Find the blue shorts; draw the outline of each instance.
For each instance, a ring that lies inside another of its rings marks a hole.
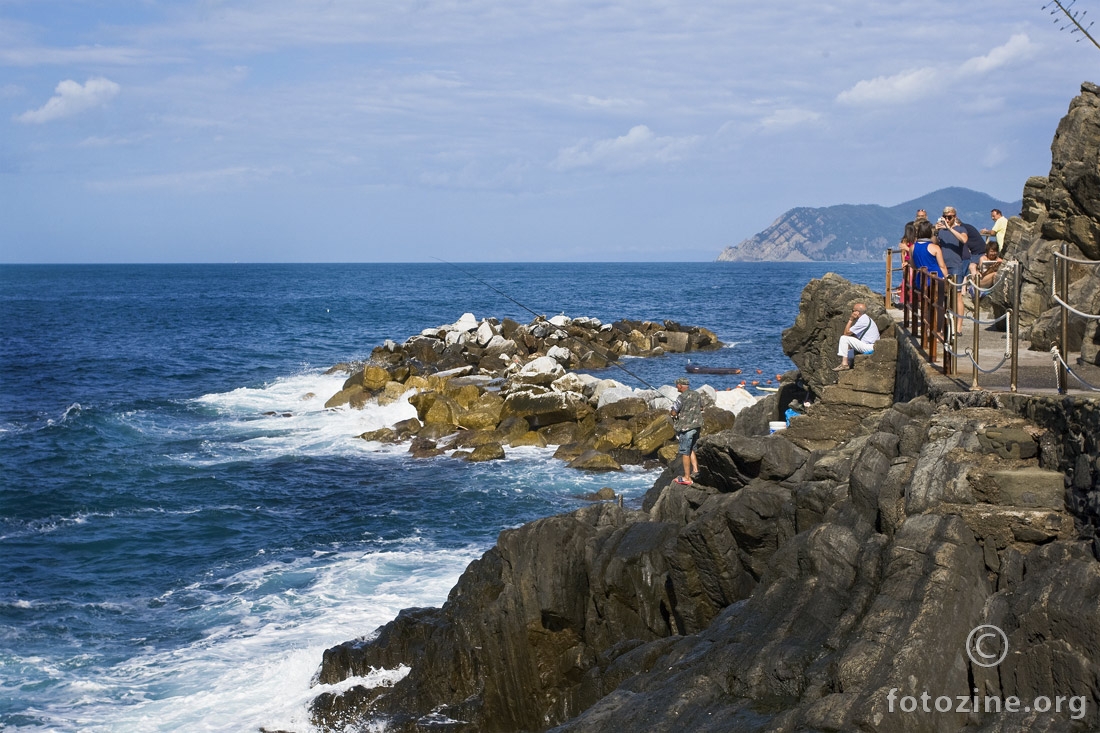
[[[688,455],[693,451],[698,439],[700,431],[699,429],[691,429],[678,434],[678,440],[679,444],[678,455]]]

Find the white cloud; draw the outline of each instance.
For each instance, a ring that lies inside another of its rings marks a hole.
[[[982,74],[1001,67],[1014,61],[1025,59],[1033,53],[1035,46],[1026,34],[1015,34],[1004,44],[989,51],[986,55],[969,59],[960,66],[959,75],[966,76]]]
[[[149,189],[154,188],[192,190],[205,190],[238,186],[254,181],[268,180],[276,176],[289,174],[289,169],[283,166],[273,166],[264,168],[240,165],[214,169],[167,173],[143,175],[127,179],[104,180],[89,182],[89,189],[101,192],[121,191],[131,189]]]
[[[924,67],[888,76],[882,76],[869,80],[863,80],[838,95],[837,102],[845,104],[862,105],[872,105],[902,103],[912,100],[923,95],[936,87],[940,74],[937,70],[930,67]]]
[[[758,126],[766,131],[778,131],[792,128],[815,122],[821,118],[821,114],[810,110],[798,108],[783,108],[775,110],[761,120]]]
[[[670,163],[678,161],[700,140],[699,136],[670,137],[658,137],[645,125],[636,125],[624,136],[592,142],[584,141],[574,146],[561,149],[551,165],[553,169],[561,171],[587,167],[599,167],[616,170],[637,168],[652,163]]]
[[[912,101],[926,96],[937,90],[945,83],[958,82],[977,77],[1016,61],[1023,60],[1031,56],[1036,47],[1026,34],[1014,34],[1007,42],[990,50],[987,54],[967,59],[954,72],[945,67],[923,67],[859,82],[837,95],[836,101],[843,104],[867,106],[886,105]]]
[[[90,78],[83,86],[72,80],[65,80],[59,83],[55,90],[55,96],[39,109],[27,111],[15,118],[20,122],[38,124],[78,114],[89,109],[104,105],[118,94],[121,88],[118,84],[103,77]]]

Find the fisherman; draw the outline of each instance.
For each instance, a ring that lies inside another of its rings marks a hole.
[[[699,470],[695,448],[703,422],[703,406],[700,394],[690,388],[690,380],[684,376],[676,379],[676,386],[679,396],[670,410],[679,445],[678,453],[682,458],[683,476],[675,479],[676,484],[691,486],[694,482],[691,477],[697,475]]]

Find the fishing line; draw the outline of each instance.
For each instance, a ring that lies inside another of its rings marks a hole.
[[[479,278],[455,264],[437,257],[431,258],[453,267],[472,279],[490,289],[533,315],[538,319],[545,319],[544,315],[536,312],[489,283]],[[618,363],[617,357],[613,357],[600,351],[597,347],[590,343],[586,346],[607,361],[611,365],[621,370],[652,390],[657,391],[657,388],[639,376]],[[561,329],[555,326],[555,331],[561,333],[564,337],[569,335]]]

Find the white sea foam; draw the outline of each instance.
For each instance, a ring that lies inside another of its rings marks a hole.
[[[216,410],[218,418],[216,425],[203,425],[203,450],[181,456],[184,461],[204,465],[243,460],[266,460],[288,455],[321,456],[359,454],[374,451],[392,452],[393,449],[359,439],[359,435],[416,416],[416,410],[405,397],[384,407],[371,402],[362,409],[345,408],[325,409],[324,404],[342,388],[345,379],[342,375],[303,374],[278,380],[261,388],[240,388],[229,392],[206,395],[198,399],[198,403]]]
[[[210,595],[195,613],[218,615],[222,623],[209,627],[203,638],[185,647],[162,650],[147,649],[124,663],[88,678],[62,669],[49,676],[60,684],[51,696],[58,704],[34,711],[49,730],[82,731],[256,730],[260,728],[311,732],[308,705],[322,691],[340,691],[356,684],[369,686],[392,685],[410,672],[408,667],[379,671],[332,686],[311,686],[325,648],[369,633],[409,606],[440,605],[466,565],[479,554],[474,548],[441,551],[407,550],[329,553],[288,563],[273,563],[239,573],[225,580],[226,593]]]

